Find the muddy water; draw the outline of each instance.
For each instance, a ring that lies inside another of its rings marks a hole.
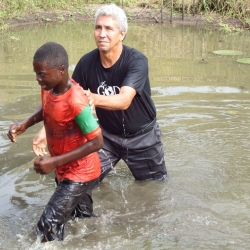
[[[119,163],[115,171],[106,178],[94,191],[95,211],[99,217],[90,219],[83,219],[67,223],[64,241],[47,243],[42,245],[36,241],[35,227],[45,205],[54,190],[53,174],[43,177],[36,174],[32,168],[33,154],[31,150],[31,139],[42,125],[38,124],[19,137],[17,144],[11,144],[5,135],[11,122],[26,118],[39,104],[39,87],[36,82],[32,67],[32,57],[36,49],[46,41],[56,41],[65,46],[70,56],[70,71],[82,55],[95,47],[91,23],[75,22],[76,23],[47,24],[22,27],[3,33],[0,42],[0,174],[0,249],[126,249],[136,250],[143,249],[248,249],[250,242],[250,207],[249,128],[250,118],[249,114],[250,66],[237,63],[238,57],[250,57],[250,33],[228,33],[208,27],[194,27],[164,24],[130,24],[125,44],[135,47],[145,53],[149,60],[152,95],[157,107],[159,123],[162,129],[166,160],[169,176],[165,182],[141,182],[135,181],[123,162]],[[222,49],[243,51],[244,56],[220,56],[211,52]]]

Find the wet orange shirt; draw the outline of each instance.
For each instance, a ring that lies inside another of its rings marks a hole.
[[[57,96],[53,95],[52,91],[46,91],[42,89],[42,101],[44,117],[44,124],[46,129],[46,133],[48,148],[51,156],[56,156],[61,155],[73,150],[83,144],[99,135],[101,133],[101,129],[93,116],[89,107],[88,100],[81,87],[77,84],[76,84],[68,90],[65,94]],[[55,171],[55,175],[59,182],[63,179],[66,178],[73,181],[86,182],[94,179],[100,177],[100,160],[97,152],[94,152],[85,157],[79,159],[70,163],[56,168]],[[82,120],[82,129],[76,122],[76,117]]]

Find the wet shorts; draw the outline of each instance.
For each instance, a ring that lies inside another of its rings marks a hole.
[[[42,239],[42,241],[51,241],[55,239],[63,240],[64,228],[65,224],[70,217],[72,212],[77,205],[80,201],[86,192],[91,186],[95,180],[88,182],[77,182],[66,179],[63,179],[58,185],[54,193],[50,199],[44,210],[42,215],[37,225],[37,233]],[[55,226],[55,232],[53,231]]]

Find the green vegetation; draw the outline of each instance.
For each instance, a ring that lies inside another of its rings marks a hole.
[[[0,28],[4,26],[7,20],[10,20],[14,18],[20,18],[25,15],[30,15],[36,13],[41,13],[47,11],[53,11],[58,12],[64,10],[81,12],[84,6],[91,4],[116,3],[121,6],[123,5],[132,8],[140,7],[141,8],[146,7],[149,9],[162,9],[165,11],[170,11],[172,4],[172,0],[138,0],[140,1],[132,0],[82,0],[0,0]],[[180,12],[184,10],[186,14],[201,14],[206,15],[208,21],[212,21],[213,19],[212,13],[220,14],[224,18],[234,18],[241,21],[243,27],[247,29],[250,28],[250,0],[179,0],[173,0],[173,10],[176,12]],[[221,23],[222,27],[223,23]]]
[[[184,0],[185,4],[185,10],[190,13],[190,12],[194,12],[200,14],[205,14],[209,15],[215,13],[220,14],[224,19],[227,18],[234,18],[240,21],[241,21],[242,24],[244,28],[249,29],[250,27],[250,0]],[[180,9],[182,4],[182,0],[176,0],[175,3],[176,1],[175,7]]]
[[[5,26],[6,21],[13,19],[17,19],[21,18],[26,15],[39,14],[48,11],[53,11],[57,13],[64,10],[73,11],[81,10],[82,6],[88,4],[96,4],[109,3],[113,2],[114,3],[119,4],[120,0],[108,1],[103,1],[99,0],[95,1],[89,0],[0,0],[0,28]]]

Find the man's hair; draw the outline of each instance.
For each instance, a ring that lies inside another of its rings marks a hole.
[[[127,17],[123,9],[114,4],[107,4],[109,5],[104,5],[102,6],[98,9],[97,10],[95,14],[95,26],[99,16],[109,16],[113,19],[117,20],[118,24],[119,31],[121,32],[125,31],[127,33],[128,28]]]
[[[66,51],[63,46],[57,43],[53,42],[48,42],[44,44],[35,52],[33,59],[35,61],[41,62],[45,62],[47,66],[56,68],[60,66],[65,65],[66,68],[68,68],[68,55]]]

